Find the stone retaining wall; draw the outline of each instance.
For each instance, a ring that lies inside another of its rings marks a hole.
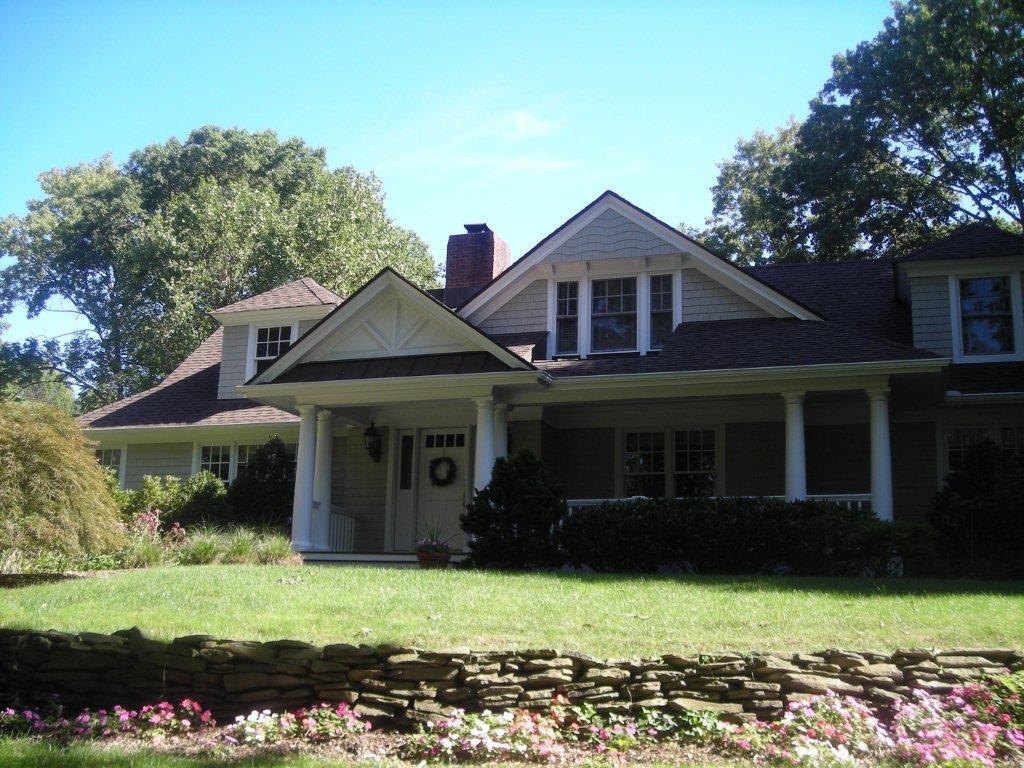
[[[161,642],[145,638],[137,628],[106,634],[0,630],[0,698],[57,694],[70,707],[136,706],[163,699],[194,698],[223,718],[257,709],[289,709],[322,701],[351,703],[364,715],[402,728],[460,708],[472,709],[546,706],[556,693],[610,711],[653,706],[667,710],[710,709],[730,720],[775,717],[787,702],[830,690],[861,698],[882,709],[917,688],[940,693],[972,679],[1024,669],[1024,653],[1007,649],[967,650],[903,650],[890,654],[828,650],[810,654],[751,654],[679,655],[606,661],[578,653],[547,650],[508,652],[456,650],[435,653],[400,647],[338,644],[322,647],[286,640],[264,643],[227,641],[201,635]]]

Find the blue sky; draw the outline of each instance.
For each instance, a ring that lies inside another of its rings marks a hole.
[[[738,138],[801,116],[829,73],[831,56],[875,35],[890,8],[886,0],[834,2],[689,2],[397,3],[210,2],[61,3],[0,0],[0,215],[24,212],[25,201],[39,193],[36,177],[42,170],[111,155],[122,162],[131,150],[209,124],[273,130],[326,148],[329,162],[374,172],[381,178],[392,218],[422,235],[441,261],[447,237],[467,222],[485,221],[508,242],[515,258],[608,187],[671,223],[698,225],[708,216],[716,163],[730,155]],[[56,335],[84,325],[72,315],[49,312],[32,320],[15,311],[7,338]]]

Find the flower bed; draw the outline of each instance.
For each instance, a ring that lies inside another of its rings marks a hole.
[[[844,765],[881,765],[914,768],[936,765],[1024,765],[1024,674],[967,685],[940,697],[918,691],[913,700],[899,702],[882,717],[859,701],[832,693],[791,703],[782,718],[773,722],[753,721],[736,725],[719,722],[710,712],[697,710],[676,715],[642,707],[629,714],[606,712],[591,704],[573,705],[561,696],[532,708],[476,713],[461,711],[425,722],[414,736],[392,735],[382,755],[432,762],[502,762],[579,763],[600,755],[626,762],[661,755],[664,746],[705,748],[707,757],[743,758],[756,764],[810,768]],[[368,737],[370,724],[346,704],[326,704],[286,712],[256,711],[222,726],[197,702],[186,699],[176,705],[165,701],[135,710],[118,707],[66,716],[55,702],[39,708],[0,709],[0,735],[26,736],[63,742],[78,740],[131,740],[169,751],[227,752],[268,748],[293,750],[357,744]]]

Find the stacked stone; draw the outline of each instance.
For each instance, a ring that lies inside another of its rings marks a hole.
[[[203,635],[183,637],[168,643],[148,639],[136,628],[107,635],[0,630],[0,699],[57,694],[70,707],[134,706],[162,699],[195,698],[222,718],[258,709],[290,709],[321,702],[347,702],[366,717],[403,728],[464,708],[469,710],[546,707],[557,694],[573,703],[588,702],[600,710],[622,712],[650,707],[667,711],[708,710],[730,721],[777,717],[788,703],[830,691],[859,698],[880,710],[920,689],[940,694],[968,681],[1024,669],[1024,655],[1015,650],[902,650],[889,654],[831,649],[813,654],[729,654],[602,660],[581,653],[540,650],[513,652],[454,650],[434,653],[405,647],[338,644],[323,647],[287,640],[264,643],[229,641]]]

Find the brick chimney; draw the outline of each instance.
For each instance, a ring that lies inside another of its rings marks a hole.
[[[448,306],[457,307],[509,266],[509,250],[507,244],[484,223],[465,225],[466,233],[450,235],[447,246],[446,279],[444,301]]]

